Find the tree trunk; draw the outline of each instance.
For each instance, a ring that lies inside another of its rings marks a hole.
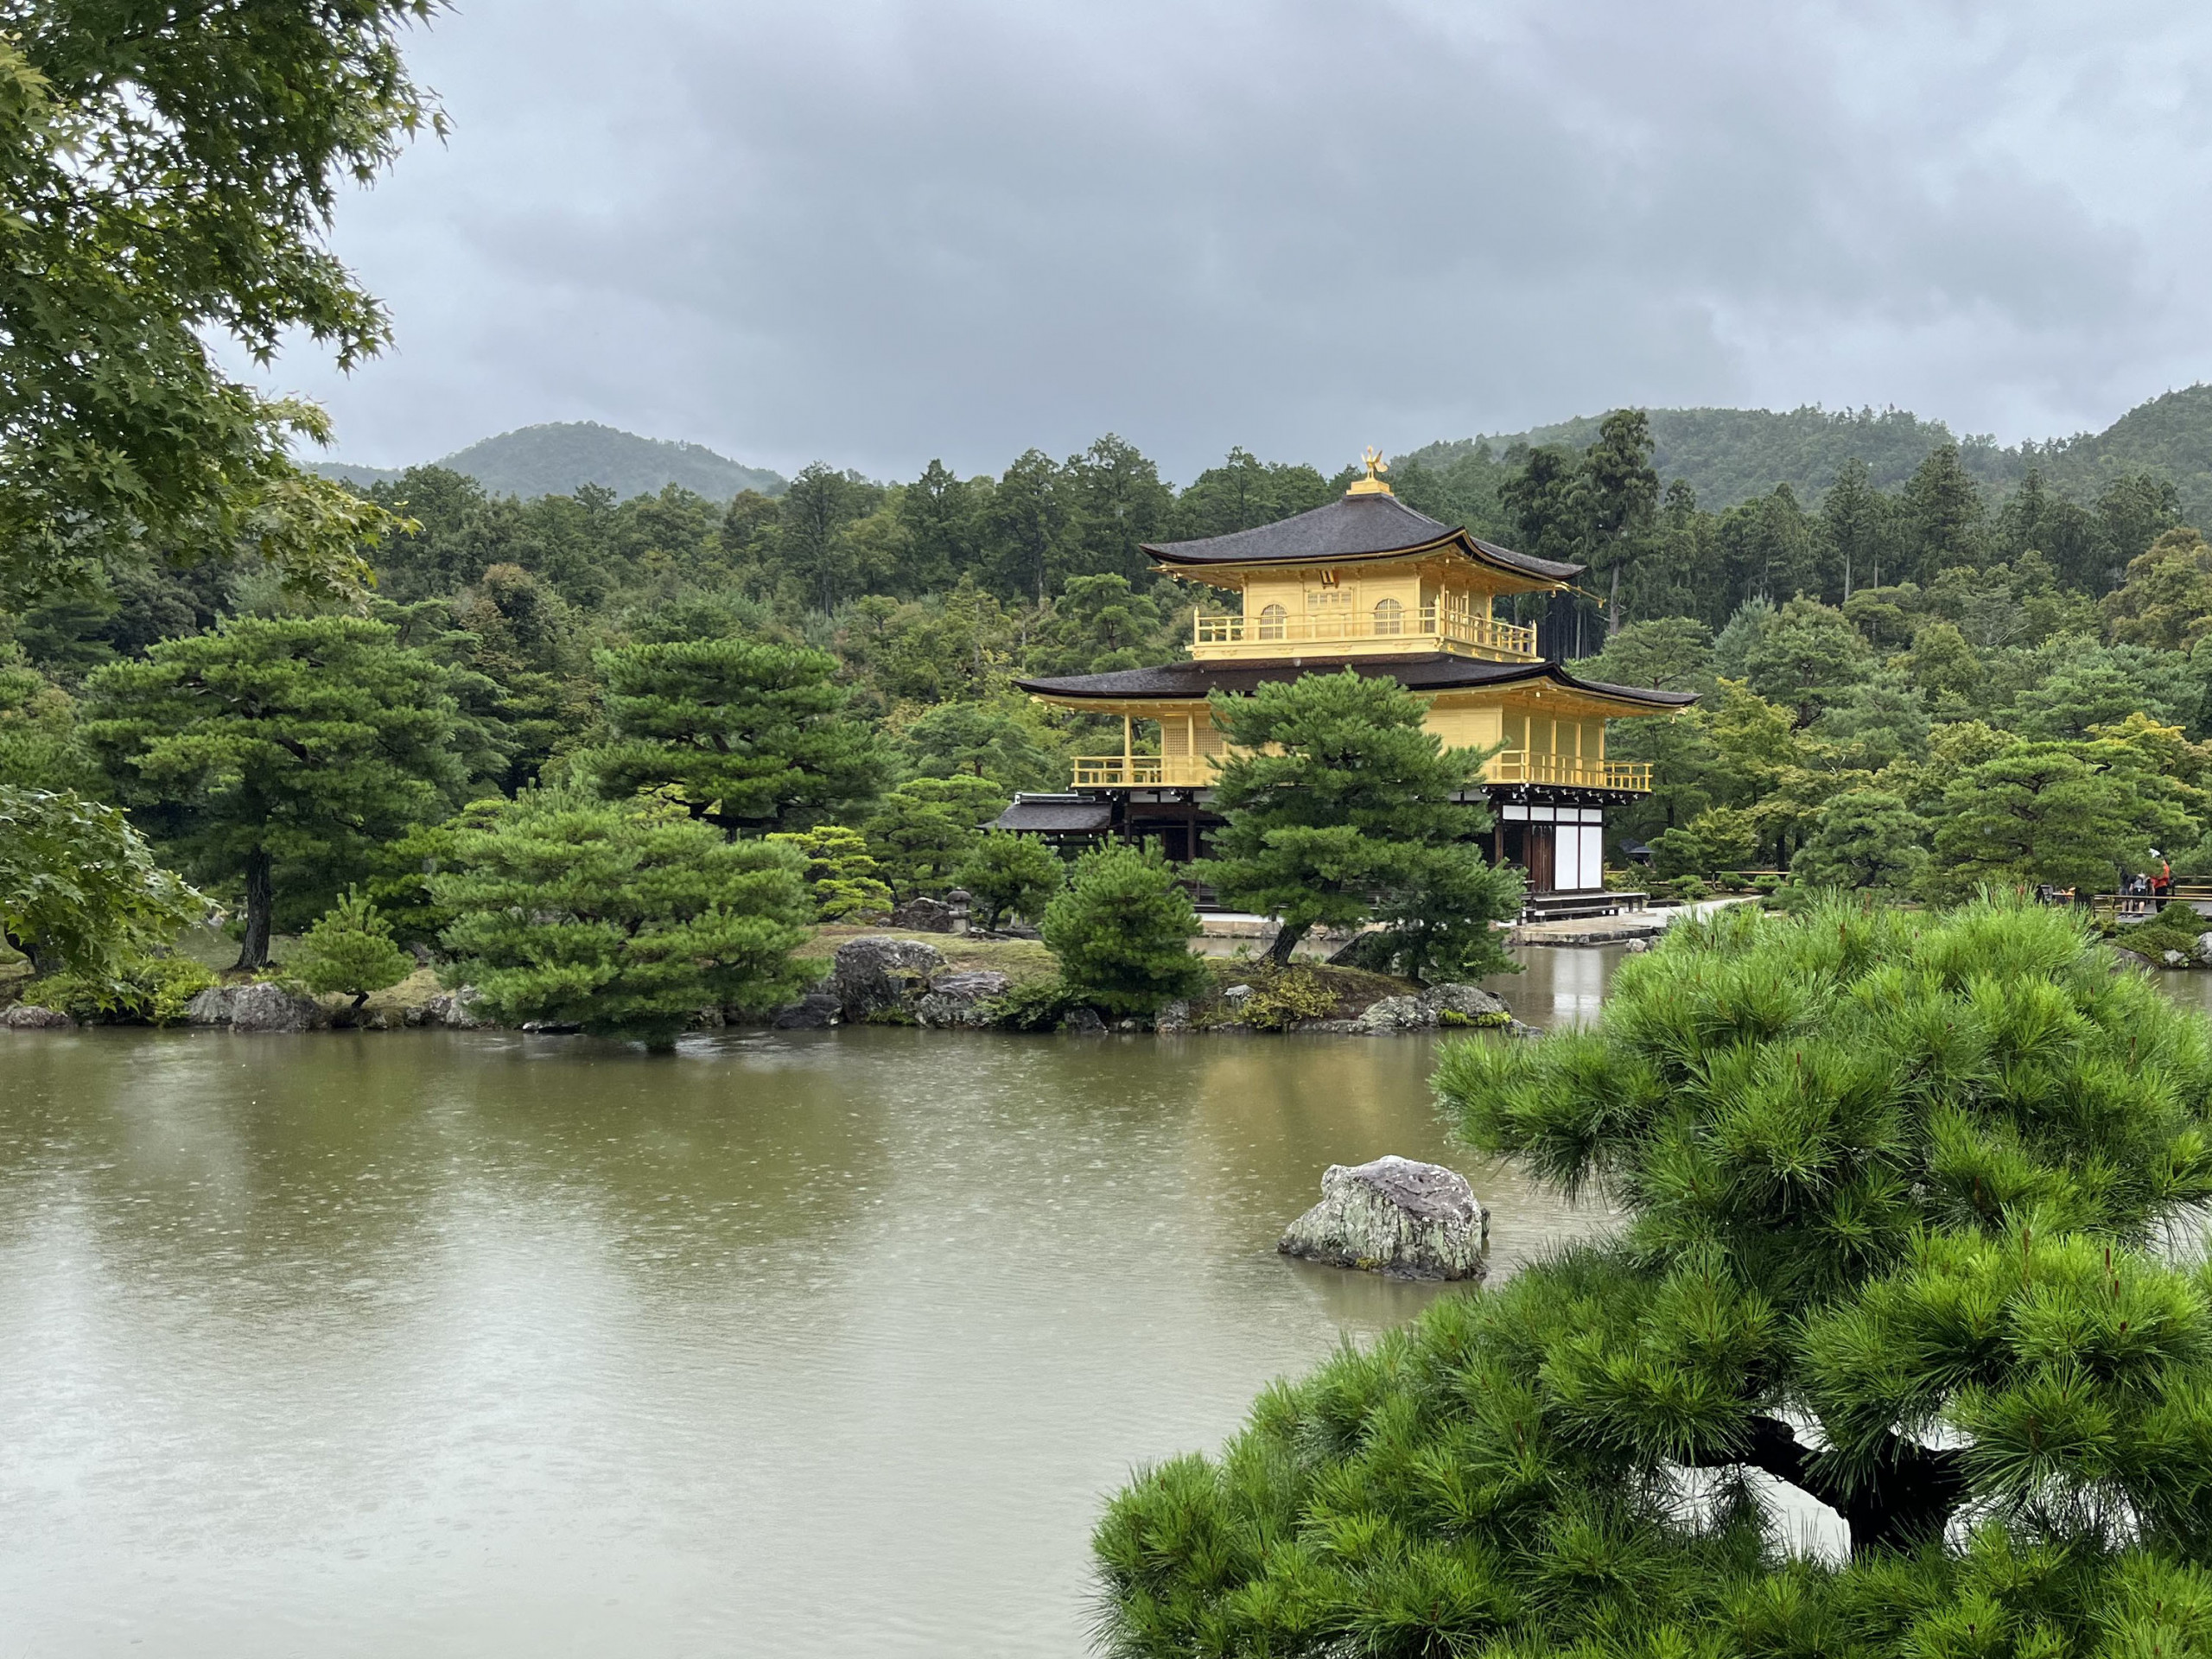
[[[1877,1549],[1909,1550],[1941,1534],[1967,1493],[1959,1452],[1929,1449],[1892,1436],[1886,1465],[1868,1484],[1847,1493],[1784,1423],[1769,1417],[1754,1418],[1749,1444],[1739,1454],[1715,1454],[1693,1460],[1691,1467],[1719,1467],[1743,1465],[1758,1468],[1834,1509],[1848,1526],[1854,1558]]]
[[[1293,952],[1309,930],[1308,925],[1286,925],[1281,927],[1268,953],[1268,959],[1278,968],[1286,968],[1290,964]]]
[[[1619,602],[1620,573],[1620,563],[1618,549],[1611,575],[1611,591],[1608,605],[1606,638],[1609,642],[1618,633],[1621,625],[1621,616]]]
[[[257,846],[248,855],[245,887],[246,904],[245,923],[239,956],[233,971],[255,971],[268,965],[273,893],[271,874],[273,861],[265,849]]]

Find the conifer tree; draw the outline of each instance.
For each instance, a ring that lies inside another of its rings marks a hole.
[[[1192,994],[1202,982],[1203,967],[1188,948],[1199,924],[1190,898],[1163,860],[1132,847],[1111,846],[1089,852],[1077,861],[1067,885],[1046,907],[1039,932],[1058,962],[1063,984],[1073,1000],[1118,1015],[1149,1014],[1170,1001]]]
[[[807,827],[868,799],[879,789],[885,757],[868,728],[844,715],[848,693],[836,683],[837,660],[828,653],[733,639],[716,639],[632,645],[594,654],[612,741],[575,757],[577,772],[594,778],[609,799],[670,786],[691,812],[728,830],[754,832]]]
[[[983,835],[952,877],[958,886],[969,893],[986,930],[995,930],[1005,915],[1011,913],[1030,921],[1040,917],[1047,903],[1065,882],[1068,871],[1059,856],[1039,840],[995,830]]]
[[[1298,943],[1316,925],[1348,926],[1373,914],[1373,896],[1423,892],[1465,906],[1459,918],[1472,929],[1518,910],[1518,884],[1482,880],[1472,836],[1490,827],[1487,808],[1452,798],[1474,784],[1484,758],[1473,750],[1446,750],[1424,727],[1427,702],[1388,680],[1347,671],[1261,686],[1252,696],[1213,695],[1214,720],[1237,748],[1220,769],[1214,800],[1224,821],[1204,875],[1231,905],[1282,919],[1269,955],[1287,965]]]
[[[944,778],[919,778],[909,780],[886,796],[864,826],[868,849],[884,879],[900,899],[944,893],[956,884],[956,872],[967,861],[982,839],[981,826],[997,817],[1007,805],[1007,792],[990,779],[958,775]]]
[[[288,972],[315,994],[351,995],[357,1012],[372,993],[399,983],[416,969],[415,959],[395,943],[390,925],[358,889],[351,889],[309,929],[287,966]]]
[[[1822,805],[1817,827],[1796,854],[1790,867],[1793,880],[1806,886],[1906,892],[1913,889],[1927,863],[1929,825],[1894,794],[1878,789],[1861,788],[1843,791]]]
[[[1116,1654],[1753,1656],[2183,1655],[2212,1634],[2212,1274],[2161,1253],[2167,1230],[2212,1196],[2212,1033],[2099,947],[2065,912],[1988,903],[1940,918],[1834,901],[1790,921],[1739,912],[1676,925],[1656,951],[1623,964],[1599,1025],[1531,1043],[1468,1042],[1448,1049],[1436,1081],[1465,1137],[1563,1194],[1597,1194],[1624,1215],[1618,1231],[1524,1268],[1503,1287],[1441,1300],[1411,1326],[1267,1393],[1218,1460],[1186,1456],[1142,1474],[1111,1504],[1097,1532],[1107,1648]],[[1752,1474],[1828,1505],[1849,1529],[1850,1560],[1840,1566],[1788,1554],[1773,1491]]]
[[[804,856],[788,846],[760,840],[734,842],[664,797],[607,803],[571,790],[529,791],[496,814],[489,828],[464,830],[454,837],[457,871],[431,878],[432,897],[457,915],[442,937],[456,959],[452,976],[476,987],[486,1011],[505,1024],[545,1020],[664,1049],[705,1008],[764,1009],[794,995],[806,976],[791,966],[791,953],[807,938],[811,915],[802,878]]]
[[[887,884],[880,878],[878,862],[868,852],[861,833],[842,826],[825,825],[801,832],[780,832],[766,837],[770,842],[791,846],[806,860],[804,877],[818,917],[825,922],[887,912],[893,907],[893,894]]]
[[[401,648],[391,627],[355,616],[235,618],[208,633],[162,641],[142,659],[103,668],[86,684],[83,735],[126,804],[203,880],[241,881],[245,909],[239,969],[265,967],[280,868],[327,891],[359,868],[370,848],[414,823],[439,818],[465,771],[453,747],[457,715],[448,671],[423,652]]]

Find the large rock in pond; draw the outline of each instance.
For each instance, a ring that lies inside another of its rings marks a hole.
[[[0,1028],[16,1030],[64,1030],[74,1028],[76,1021],[62,1010],[31,1004],[20,1004],[7,1008],[0,1016]]]
[[[1489,1218],[1464,1176],[1442,1166],[1388,1155],[1357,1166],[1331,1166],[1323,1177],[1323,1200],[1292,1224],[1277,1247],[1287,1255],[1408,1278],[1465,1280],[1484,1275]]]
[[[1503,1027],[1510,1024],[1510,1014],[1503,1000],[1473,985],[1446,983],[1430,987],[1419,993],[1381,998],[1357,1016],[1354,1029],[1377,1035],[1437,1028],[1440,1026],[1455,1028],[1490,1027]]]
[[[1012,984],[1008,976],[995,970],[959,970],[948,969],[933,974],[915,1007],[916,1016],[925,1027],[985,1028],[995,1024],[995,1012],[991,1005],[1005,995]]]
[[[196,995],[187,1006],[186,1019],[190,1025],[223,1027],[239,1033],[288,1033],[308,1031],[327,1026],[330,1019],[321,1006],[312,999],[294,994],[276,983],[264,982],[213,986]]]
[[[848,941],[836,950],[827,988],[836,998],[846,1021],[859,1021],[886,1014],[912,1014],[933,976],[946,966],[942,954],[935,946],[918,941],[869,934]]]

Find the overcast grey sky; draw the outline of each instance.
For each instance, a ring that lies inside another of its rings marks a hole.
[[[2101,426],[2142,398],[2212,374],[2212,11],[2182,3],[1649,4],[1647,0],[1368,0],[1367,3],[837,0],[462,0],[411,51],[456,123],[449,144],[418,143],[374,190],[344,200],[335,245],[395,313],[397,348],[346,379],[295,352],[273,378],[331,407],[345,459],[404,464],[527,423],[591,418],[789,471],[817,457],[895,477],[938,455],[963,471],[996,470],[1032,444],[1061,455],[1117,430],[1183,480],[1235,445],[1334,468],[1370,442],[1391,449],[1630,404],[1900,405],[2010,441]]]

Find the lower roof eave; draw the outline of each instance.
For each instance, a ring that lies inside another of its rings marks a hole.
[[[1096,674],[1016,680],[1017,689],[1059,704],[1201,702],[1215,690],[1245,694],[1262,684],[1287,683],[1313,673],[1336,673],[1348,669],[1372,677],[1394,678],[1407,690],[1423,694],[1503,689],[1541,680],[1644,713],[1678,713],[1695,704],[1697,695],[1581,680],[1555,660],[1509,664],[1439,652],[1315,660],[1303,657],[1209,662],[1194,661]]]

